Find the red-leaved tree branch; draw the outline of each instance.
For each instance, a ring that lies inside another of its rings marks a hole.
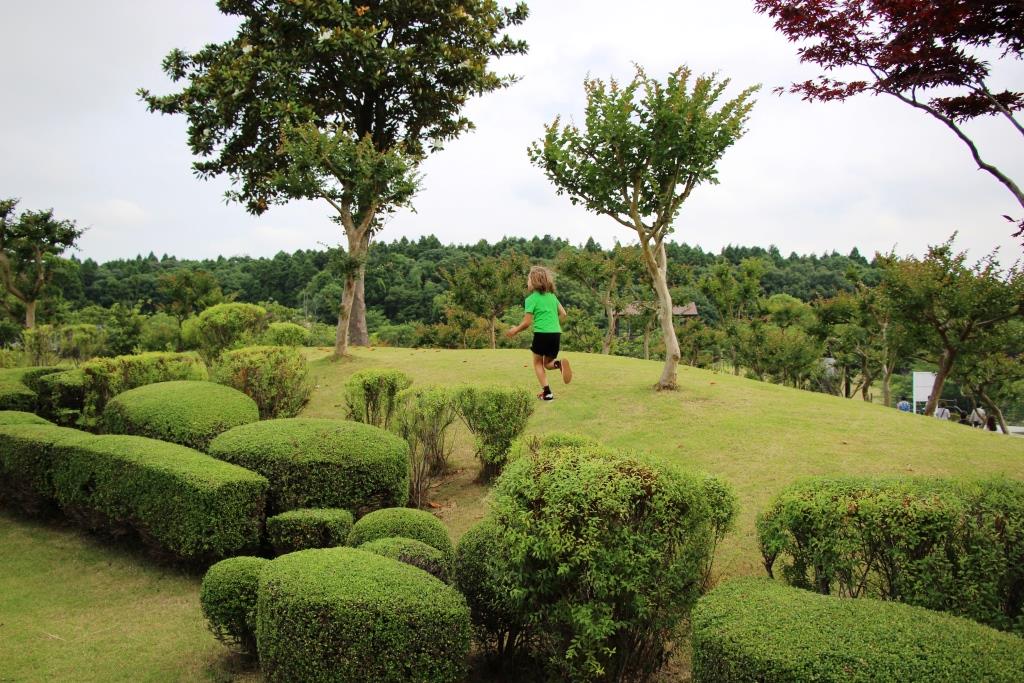
[[[778,90],[800,94],[807,101],[835,101],[866,93],[890,95],[944,123],[968,148],[977,166],[1002,182],[1024,210],[1024,192],[1003,170],[983,159],[977,145],[961,125],[980,116],[1002,116],[1024,137],[1024,127],[1016,116],[1024,107],[1024,93],[1010,90],[993,91],[988,84],[990,64],[978,54],[983,49],[995,49],[1000,59],[1020,59],[1024,48],[1024,0],[754,0],[757,11],[774,18],[775,28],[799,45],[798,53],[802,62],[816,64],[827,74],[842,68],[859,68],[859,80],[841,80],[825,75]],[[1017,225],[1016,237],[1024,236],[1024,219],[1007,218]]]

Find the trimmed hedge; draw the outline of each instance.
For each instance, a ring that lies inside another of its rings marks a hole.
[[[260,419],[268,419],[293,417],[299,413],[309,400],[312,390],[307,361],[300,351],[294,348],[279,346],[257,346],[223,353],[212,372],[212,379],[221,384],[237,389],[254,399],[259,407]]]
[[[125,391],[154,383],[180,380],[203,381],[209,379],[206,367],[196,353],[149,352],[140,354],[97,359],[81,365],[85,377],[84,384],[85,402],[83,413],[87,420],[96,419],[101,415],[108,401],[116,395]]]
[[[233,555],[258,546],[267,482],[261,475],[216,460],[186,447],[142,437],[105,435],[93,437],[83,446],[56,445],[54,480],[56,498],[65,512],[90,528],[116,532],[131,527],[149,546],[184,560],[202,562]]]
[[[368,542],[384,538],[399,537],[418,540],[444,553],[450,559],[454,553],[454,548],[445,526],[438,518],[426,511],[407,508],[388,508],[371,512],[357,521],[353,527],[349,537],[349,545],[356,547]]]
[[[43,367],[41,368],[16,368],[0,369],[0,410],[7,410],[31,412],[35,410],[37,402],[37,390],[33,388],[40,377],[59,371],[59,368]]]
[[[268,539],[276,554],[281,555],[305,549],[325,548],[345,545],[353,524],[353,516],[348,510],[336,508],[313,508],[291,510],[267,519],[267,533]]]
[[[303,508],[345,508],[357,515],[379,508],[404,505],[407,501],[409,484],[408,445],[395,435],[369,425],[330,419],[292,418],[258,422],[229,430],[212,441],[207,451],[214,457],[260,473],[271,482],[268,501],[268,514]]]
[[[225,350],[251,343],[263,332],[267,325],[267,310],[255,304],[232,302],[211,306],[200,313],[197,320],[196,329],[199,347],[207,359],[214,359]]]
[[[200,593],[200,602],[203,613],[214,636],[228,647],[247,655],[256,655],[255,624],[259,573],[271,562],[263,557],[239,556],[223,560],[210,567],[202,581]]]
[[[191,381],[173,381],[153,384],[126,391],[113,398],[105,408],[102,421],[103,430],[108,433],[144,436],[186,446],[204,451],[216,436],[234,427],[258,421],[260,416],[255,401],[235,389],[211,382]]]
[[[747,578],[730,581],[702,598],[692,613],[693,675],[694,683],[715,683],[815,681],[854,682],[866,681],[935,682],[985,681],[991,683],[1020,681],[1024,666],[1024,640],[957,617],[888,601],[844,599],[791,588],[772,580]]]
[[[446,583],[450,582],[452,571],[452,556],[448,555],[434,547],[420,541],[409,538],[397,537],[388,537],[379,539],[361,544],[358,548],[381,556],[386,557],[420,568]]]
[[[310,340],[310,334],[308,330],[300,325],[289,322],[275,322],[270,324],[260,340],[264,344],[278,346],[289,346],[293,347],[302,346],[307,346]]]
[[[1024,634],[1024,482],[999,478],[970,482],[922,478],[876,479],[854,478],[817,478],[800,481],[783,490],[758,520],[758,535],[768,575],[777,573],[793,586],[849,597],[879,597],[957,614],[1000,629]]]
[[[24,424],[39,425],[53,425],[49,421],[33,413],[21,411],[13,411],[5,410],[0,412],[0,425],[20,425]]]
[[[347,547],[296,552],[276,559],[260,574],[256,631],[261,668],[267,682],[288,681],[354,683],[396,683],[410,681],[429,683],[456,683],[466,676],[470,641],[469,611],[463,597],[455,590],[417,568],[367,552]]]
[[[27,514],[48,514],[57,511],[53,477],[56,466],[54,451],[57,443],[86,444],[93,436],[77,430],[46,424],[11,424],[0,427],[0,498],[5,503]]]
[[[80,368],[46,375],[38,380],[38,409],[41,414],[61,425],[70,426],[76,425],[81,417],[85,404],[85,374]]]
[[[14,491],[20,505],[29,511],[56,502],[70,518],[87,528],[118,535],[129,531],[139,535],[144,543],[163,554],[191,562],[207,562],[258,547],[267,485],[265,478],[181,446],[135,436],[97,436],[71,429],[46,425],[13,425],[0,427],[0,483]]]
[[[514,441],[519,438],[535,408],[536,398],[524,388],[462,386],[456,390],[456,404],[460,415],[475,438],[476,444],[476,456],[481,461],[480,481],[490,481],[500,473],[508,460]]]

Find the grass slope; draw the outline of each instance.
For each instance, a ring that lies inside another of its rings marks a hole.
[[[679,391],[656,393],[651,388],[660,374],[661,362],[586,354],[570,354],[575,374],[574,383],[563,387],[557,377],[550,378],[556,401],[538,404],[526,433],[566,431],[588,434],[611,446],[640,450],[667,462],[720,475],[733,486],[742,505],[737,528],[724,542],[715,565],[720,577],[763,573],[754,527],[756,515],[781,488],[799,477],[823,474],[973,476],[1001,473],[1024,480],[1024,440],[896,411],[875,404],[812,393],[680,365]],[[492,383],[535,387],[528,352],[512,350],[446,351],[378,348],[356,351],[352,361],[335,363],[324,357],[311,363],[319,387],[304,414],[322,417],[342,415],[341,387],[350,373],[371,367],[392,367],[408,373],[416,384]],[[473,470],[471,439],[463,433],[456,461],[468,469],[434,493],[433,500],[446,506],[442,514],[456,539],[485,512],[485,489],[471,485]]]
[[[754,532],[755,515],[779,489],[802,475],[826,474],[975,476],[999,472],[1024,480],[1024,439],[1004,437],[856,401],[835,398],[685,367],[680,367],[680,392],[656,394],[651,389],[662,364],[625,358],[570,354],[577,375],[573,383],[564,387],[553,377],[556,401],[538,404],[527,433],[566,431],[590,434],[612,446],[636,449],[681,466],[702,469],[722,476],[737,490],[742,508],[738,528],[723,544],[716,564],[718,577],[763,573]],[[199,576],[172,571],[136,554],[55,524],[44,524],[0,514],[0,681],[106,681],[259,680],[257,673],[238,672],[239,664],[207,631],[198,604]],[[446,351],[359,348],[351,361],[331,362],[324,352],[313,352],[311,366],[317,387],[303,417],[342,417],[342,386],[351,372],[372,367],[393,367],[407,372],[417,384],[493,383],[534,387],[527,351]],[[477,470],[470,436],[460,427],[455,472],[431,493],[439,512],[455,539],[485,513],[487,489],[472,482]]]

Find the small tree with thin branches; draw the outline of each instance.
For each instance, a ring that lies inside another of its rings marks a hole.
[[[664,84],[656,81],[637,66],[635,77],[627,85],[587,78],[584,83],[587,101],[584,129],[556,118],[546,129],[545,136],[529,148],[530,161],[542,168],[561,194],[599,214],[606,215],[637,234],[644,264],[657,295],[660,322],[666,347],[666,363],[656,389],[676,389],[680,349],[673,322],[671,296],[668,285],[665,241],[681,208],[694,189],[702,183],[717,184],[717,164],[727,149],[742,136],[757,87],[750,88],[715,109],[730,82],[713,74],[693,78],[691,70],[683,66],[671,73]]]

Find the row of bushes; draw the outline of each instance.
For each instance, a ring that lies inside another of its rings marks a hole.
[[[409,443],[413,461],[413,497],[418,500],[422,497],[430,477],[443,471],[452,446],[447,431],[458,414],[476,439],[476,454],[481,463],[480,481],[491,481],[499,474],[508,460],[513,443],[523,432],[536,402],[530,392],[523,388],[459,386],[453,388],[431,387],[410,389],[411,380],[406,374],[396,370],[371,369],[354,373],[345,384],[345,399],[349,419],[395,430]]]
[[[258,548],[268,483],[264,477],[178,445],[140,437],[112,435],[99,436],[50,424],[39,424],[22,414],[0,417],[0,451],[0,487],[6,500],[30,513],[56,507],[85,528],[118,535],[130,532],[159,553],[190,562],[204,562]]]
[[[758,521],[758,535],[768,575],[777,574],[796,587],[847,597],[871,597],[900,601],[967,617],[996,628],[1024,634],[1024,483],[1001,478],[967,482],[920,478],[888,479],[842,478],[834,479],[816,478],[798,482],[781,492]]]
[[[58,424],[94,428],[108,403],[113,397],[126,391],[161,382],[211,380],[243,392],[256,401],[261,419],[294,416],[308,402],[312,389],[306,361],[299,351],[281,346],[244,348],[224,353],[209,373],[201,358],[193,353],[157,352],[92,360],[75,369],[58,371],[54,368],[35,369],[31,372],[47,372],[39,380],[36,394],[20,383],[11,383],[7,392],[0,375],[0,404],[10,409],[36,410]],[[4,370],[8,376],[24,374],[25,370]]]

